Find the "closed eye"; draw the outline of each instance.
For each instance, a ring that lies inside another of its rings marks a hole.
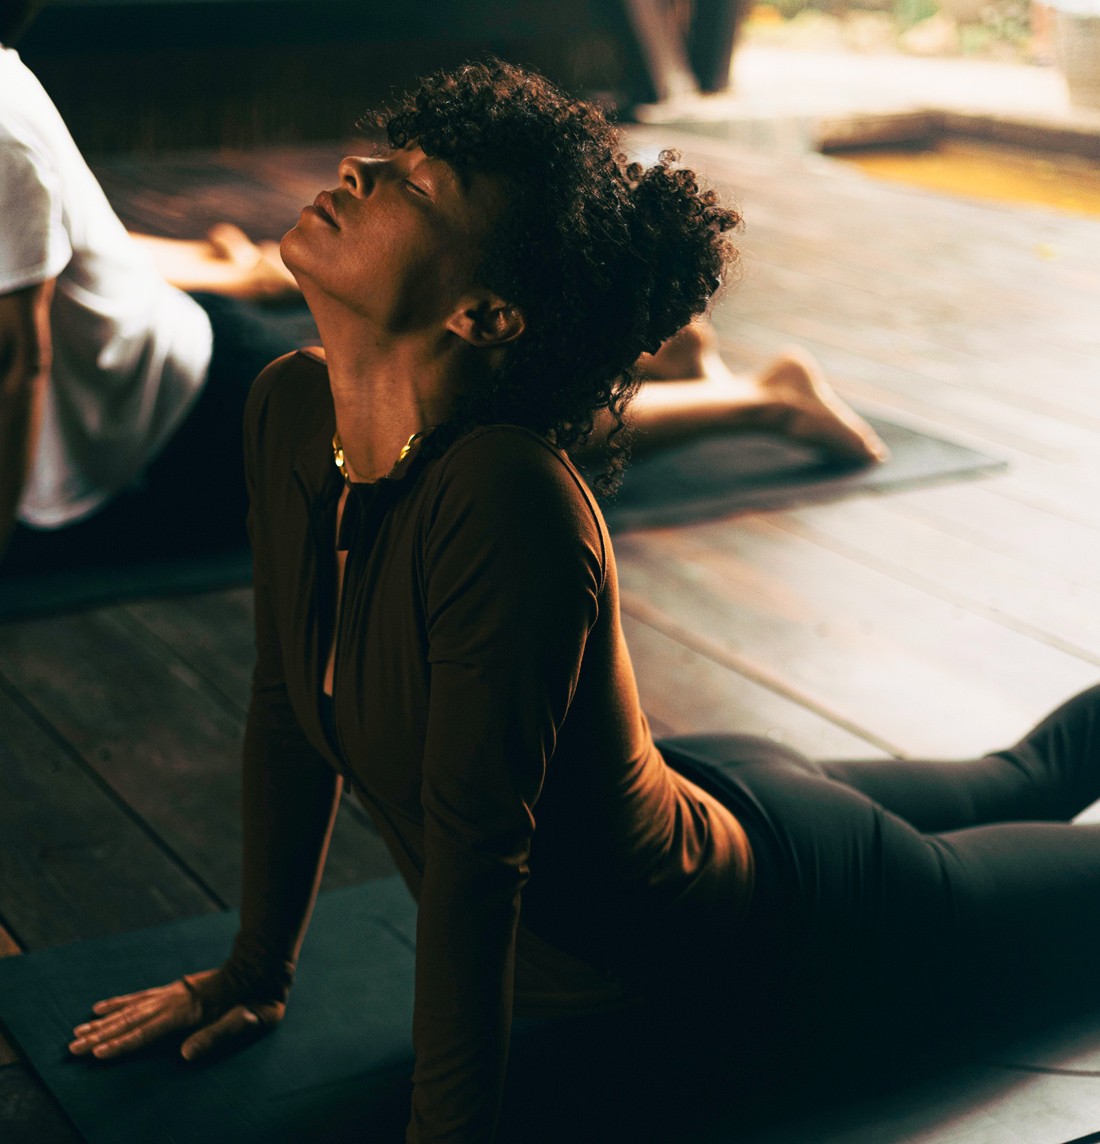
[[[407,188],[414,193],[426,198],[430,198],[431,197],[425,189],[419,185],[408,179],[404,179],[404,183]]]

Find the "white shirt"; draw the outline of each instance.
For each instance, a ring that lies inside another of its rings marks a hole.
[[[179,425],[201,390],[211,358],[212,334],[207,314],[191,298],[162,281],[145,252],[127,235],[47,94],[14,50],[0,46],[0,295],[57,278],[50,320],[54,356],[33,465],[19,507],[19,519],[38,528],[57,528],[87,516],[138,477]]]

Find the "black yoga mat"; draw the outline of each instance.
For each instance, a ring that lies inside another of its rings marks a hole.
[[[767,434],[714,434],[640,458],[631,466],[617,495],[603,506],[612,530],[684,524],[752,510],[777,509],[818,500],[834,499],[865,491],[886,492],[995,471],[1005,463],[961,445],[877,418],[869,419],[891,449],[890,461],[880,466],[854,467],[825,463],[817,451]],[[251,567],[246,550],[149,560],[136,559],[73,570],[64,569],[20,577],[5,576],[0,564],[0,619],[55,612],[145,596],[202,591],[248,583]]]
[[[36,574],[5,577],[0,566],[0,621],[105,605],[128,599],[199,592],[248,584],[251,580],[251,553],[243,547],[218,553],[131,561],[74,569],[59,569]]]
[[[937,482],[978,475],[1005,468],[1005,463],[968,447],[885,420],[866,417],[892,451],[889,460],[881,465],[853,466],[824,461],[818,451],[771,434],[712,434],[640,458],[628,469],[618,494],[603,507],[610,527],[616,530],[686,524],[753,510],[777,510],[815,501],[838,499],[855,493],[902,491]]]
[[[410,1073],[414,906],[403,886],[393,878],[321,897],[309,937],[309,951],[294,996],[279,1033],[213,1065],[192,1067],[178,1059],[178,1042],[111,1065],[72,1058],[65,1049],[73,1025],[86,1017],[93,1000],[157,984],[223,960],[236,927],[237,914],[221,914],[0,960],[0,1020],[82,1134],[94,1144],[206,1144],[351,1139],[363,1125],[355,1117],[368,1114],[375,1126],[362,1139],[399,1140],[408,1110],[408,1078]]]
[[[396,877],[324,894],[318,902],[285,1022],[276,1034],[212,1065],[187,1066],[171,1043],[110,1064],[70,1058],[65,1049],[72,1026],[86,1017],[92,999],[169,980],[222,959],[237,924],[235,913],[205,917],[0,960],[0,1020],[89,1144],[336,1144],[347,1141],[399,1144],[408,1113],[415,918],[413,903]],[[996,1060],[956,1066],[936,1076],[902,1077],[885,1092],[877,1087],[837,1099],[835,1089],[801,1102],[799,1078],[785,1069],[767,1094],[708,1081],[706,1093],[677,1072],[691,1041],[693,1014],[685,1009],[655,1035],[651,1017],[516,1023],[499,1144],[591,1144],[630,1139],[691,1144],[893,1144],[1025,1140],[1058,1144],[1096,1129],[1100,1114],[1097,1097],[1100,1020],[1082,1018],[1001,1052]]]
[[[214,965],[223,959],[237,924],[236,913],[201,917],[152,929],[76,943],[32,954],[0,959],[0,1022],[88,1144],[401,1144],[409,1115],[415,907],[399,878],[389,878],[321,895],[316,907],[287,1016],[277,1033],[213,1064],[187,1065],[178,1058],[178,1040],[111,1063],[72,1058],[65,1050],[74,1025],[87,1018],[92,1000],[175,979],[183,972]],[[499,1144],[599,1144],[618,1139],[671,1140],[685,1121],[683,1102],[659,1053],[634,1064],[623,1046],[638,1041],[638,1030],[621,1017],[515,1023]]]

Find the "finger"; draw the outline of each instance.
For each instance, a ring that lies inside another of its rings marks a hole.
[[[171,1013],[160,1015],[133,1029],[113,1036],[95,1046],[92,1050],[93,1057],[106,1060],[140,1048],[175,1030],[178,1026],[178,1019]]]
[[[192,1061],[236,1047],[241,1047],[262,1035],[268,1027],[254,1011],[239,1004],[215,1022],[199,1030],[187,1039],[181,1047],[181,1054],[185,1060]]]
[[[164,1009],[165,999],[162,995],[132,1003],[100,1018],[83,1023],[74,1029],[74,1034],[80,1036],[103,1031],[122,1025],[130,1024],[151,1013]]]
[[[101,1015],[113,1012],[137,1001],[161,994],[171,987],[168,986],[160,986],[136,992],[101,1000],[92,1005],[92,1012]]]
[[[175,1005],[166,1010],[162,1000],[151,1000],[128,1008],[102,1020],[89,1023],[74,1030],[76,1039],[69,1045],[70,1051],[78,1055],[94,1050],[100,1045],[164,1019],[176,1026],[182,1025],[185,1011]]]

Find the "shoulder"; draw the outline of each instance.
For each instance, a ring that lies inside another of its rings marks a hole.
[[[38,284],[58,276],[69,262],[72,252],[64,221],[62,192],[57,172],[45,157],[31,145],[5,131],[0,122],[0,220],[0,275],[0,291],[7,292]]]
[[[51,172],[56,164],[55,152],[60,117],[34,75],[22,62],[15,50],[0,47],[0,147],[5,160],[0,169],[0,186],[21,173],[29,172],[44,181],[44,172]]]
[[[585,499],[587,492],[584,482],[564,453],[539,434],[518,426],[503,424],[480,427],[469,432],[452,444],[440,460],[440,476],[444,481],[469,481],[480,485],[497,483],[511,477],[520,480],[536,480],[560,485],[573,491]]]
[[[266,462],[291,465],[300,445],[317,434],[331,419],[331,398],[325,361],[312,351],[295,351],[273,361],[257,376],[250,389],[244,416],[245,459],[251,468],[253,456],[261,450]]]
[[[503,424],[479,427],[460,438],[440,457],[437,484],[442,489],[467,489],[480,495],[490,493],[494,501],[551,496],[572,503],[588,512],[595,512],[595,502],[583,479],[563,452],[541,435],[521,427]]]
[[[455,442],[438,460],[434,482],[432,520],[437,523],[480,524],[483,531],[515,541],[525,534],[535,534],[554,542],[577,540],[598,553],[602,565],[608,543],[602,517],[589,487],[564,453],[539,434],[514,425],[495,425],[476,428]]]
[[[246,426],[250,434],[266,432],[272,425],[300,423],[302,418],[309,419],[310,412],[318,408],[329,393],[327,367],[322,356],[315,350],[298,350],[276,359],[263,369],[251,386],[246,406]]]

